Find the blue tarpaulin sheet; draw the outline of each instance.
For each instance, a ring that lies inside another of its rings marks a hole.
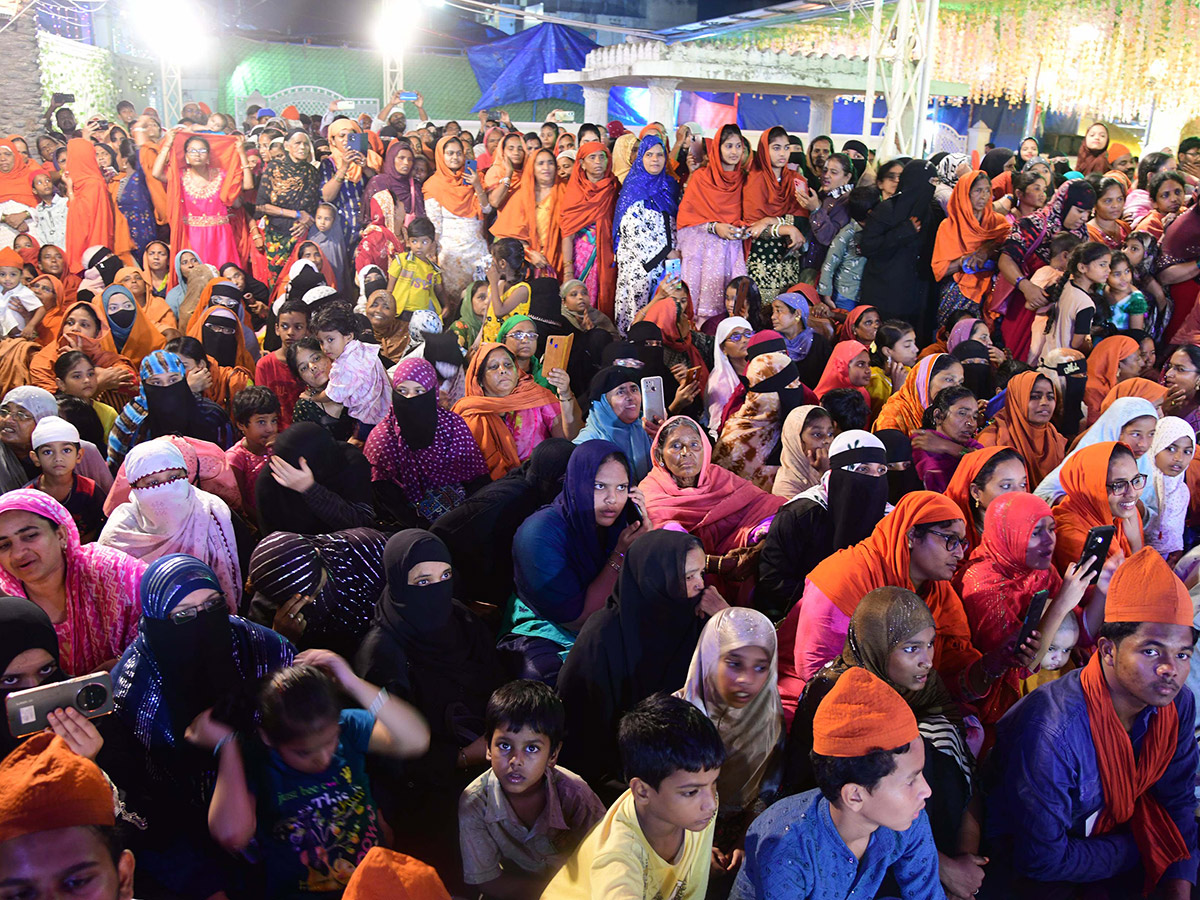
[[[599,46],[574,29],[555,24],[544,23],[509,37],[467,49],[467,56],[483,95],[472,111],[476,112],[509,103],[550,98],[583,103],[582,89],[575,85],[544,84],[543,74],[564,69],[582,70],[586,53]]]

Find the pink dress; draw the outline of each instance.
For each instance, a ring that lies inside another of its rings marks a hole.
[[[228,262],[243,264],[235,239],[230,219],[230,210],[222,201],[220,195],[225,176],[224,171],[216,170],[215,176],[207,183],[187,169],[182,177],[184,216],[184,239],[181,245],[194,250],[202,262],[219,267]]]
[[[519,459],[523,461],[527,460],[535,447],[550,436],[554,420],[561,414],[560,404],[553,403],[548,405],[518,411],[504,415],[505,423],[513,435]]]

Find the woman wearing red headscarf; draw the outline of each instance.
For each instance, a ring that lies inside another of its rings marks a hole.
[[[438,261],[442,270],[443,286],[448,297],[459,297],[474,279],[475,266],[480,260],[488,258],[488,249],[484,240],[482,220],[484,213],[491,211],[478,172],[465,172],[466,159],[462,142],[457,137],[442,137],[437,143],[435,151],[435,171],[423,184],[426,216],[433,222],[439,245]]]
[[[561,191],[557,179],[556,160],[553,152],[544,148],[527,156],[520,184],[498,214],[491,231],[494,238],[510,237],[521,241],[525,248],[525,257],[534,268],[534,276],[562,277]]]
[[[687,183],[677,217],[679,251],[682,256],[682,275],[696,303],[697,325],[709,318],[724,313],[725,288],[733,278],[747,274],[742,240],[748,236],[742,209],[745,172],[743,165],[745,149],[744,138],[736,125],[728,124],[721,128],[718,139],[707,139],[708,160],[705,166],[692,173]]]
[[[795,189],[796,172],[787,167],[790,154],[790,139],[784,127],[776,126],[761,135],[743,190],[742,203],[743,220],[749,224],[751,239],[746,267],[759,289],[764,304],[770,304],[777,294],[800,281],[801,256],[791,250],[804,247],[804,238],[797,226],[798,219],[808,217],[808,211],[796,200]]]
[[[610,318],[614,318],[616,275],[613,242],[613,221],[620,185],[612,172],[611,161],[603,143],[588,140],[579,146],[574,167],[567,183],[563,187],[559,206],[562,237],[563,278],[576,278],[584,283],[593,305]]]

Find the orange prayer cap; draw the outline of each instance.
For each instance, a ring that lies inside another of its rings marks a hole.
[[[1110,143],[1107,150],[1107,159],[1110,164],[1114,162],[1121,157],[1131,153],[1130,149],[1125,145],[1121,143]]]
[[[1154,548],[1147,546],[1123,562],[1111,579],[1105,607],[1105,623],[1124,622],[1135,623],[1148,622],[1192,627],[1194,623],[1193,605],[1189,593],[1183,583]]]
[[[205,103],[201,101],[202,102],[198,102],[198,106],[205,116],[211,116],[212,112],[211,108]]]
[[[300,117],[300,114],[297,108],[293,105],[289,105],[282,110],[280,114],[283,119],[299,121]]]
[[[408,900],[450,900],[450,895],[434,869],[421,861],[394,851],[376,846],[371,848],[355,870],[347,884],[343,896],[343,900],[394,900],[399,897]]]
[[[813,723],[813,751],[824,756],[848,758],[865,756],[874,751],[905,746],[918,737],[918,725],[912,710],[894,689],[864,668],[855,666],[841,675],[832,689],[819,704]]]
[[[74,753],[61,738],[48,732],[42,732],[20,743],[0,764],[0,843],[28,834],[75,826],[111,826],[115,824],[114,799],[110,783],[95,763]]]
[[[24,263],[17,251],[9,247],[0,249],[0,267],[14,267],[20,269]]]

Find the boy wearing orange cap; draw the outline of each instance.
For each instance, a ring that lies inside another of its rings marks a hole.
[[[52,898],[69,896],[77,900],[131,900],[133,895],[134,855],[124,848],[117,831],[112,788],[97,764],[72,752],[62,738],[44,731],[19,744],[0,764],[0,884],[6,897]]]
[[[931,792],[923,776],[925,749],[913,711],[894,689],[862,667],[852,667],[843,674],[819,705],[813,721],[813,769],[819,788],[780,800],[754,821],[745,839],[745,859],[730,896],[732,900],[822,900],[837,897],[875,897],[890,868],[905,900],[945,900],[938,876],[938,857],[924,805]]]
[[[1037,689],[1013,706],[999,723],[985,786],[988,790],[985,830],[991,860],[980,897],[1074,897],[1080,884],[1088,884],[1089,896],[1122,898],[1154,893],[1155,897],[1188,898],[1198,870],[1195,779],[1199,757],[1194,736],[1195,699],[1185,687],[1196,637],[1190,595],[1156,550],[1146,547],[1126,560],[1112,577],[1096,653],[1086,666]]]

